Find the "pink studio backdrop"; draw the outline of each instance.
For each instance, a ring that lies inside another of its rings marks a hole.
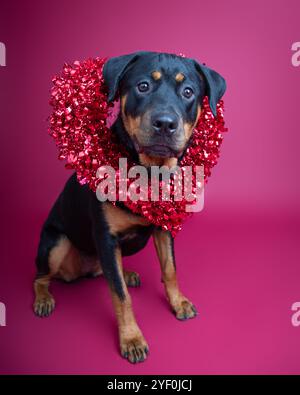
[[[1,165],[1,233],[0,302],[5,303],[7,311],[7,327],[0,327],[0,373],[74,373],[117,374],[286,373],[300,373],[300,328],[291,325],[292,303],[300,301],[299,204],[299,143],[300,68],[291,65],[291,43],[300,41],[299,22],[300,4],[298,0],[274,0],[243,2],[237,0],[221,1],[116,1],[12,1],[0,4],[0,41],[6,44],[8,66],[0,68]],[[145,363],[133,366],[118,356],[117,332],[108,290],[104,279],[83,280],[71,285],[55,283],[52,289],[57,301],[56,311],[48,319],[37,319],[32,312],[32,280],[35,272],[34,261],[40,228],[50,208],[69,174],[57,159],[57,151],[47,132],[48,101],[51,77],[61,69],[63,63],[98,56],[114,56],[142,49],[184,53],[201,61],[220,72],[227,80],[228,90],[225,96],[226,121],[230,131],[225,137],[220,160],[206,188],[205,209],[188,221],[176,240],[177,268],[182,289],[198,308],[200,316],[188,322],[176,321],[164,300],[158,265],[152,242],[141,253],[125,260],[125,265],[140,272],[143,287],[131,291],[138,321],[150,346],[150,357]]]

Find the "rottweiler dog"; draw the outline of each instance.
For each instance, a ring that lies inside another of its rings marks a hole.
[[[146,219],[131,212],[120,202],[115,206],[108,202],[100,202],[88,186],[80,186],[74,173],[69,179],[54,205],[42,229],[36,260],[37,274],[34,283],[35,298],[33,311],[40,317],[48,316],[55,308],[55,301],[49,290],[50,280],[56,277],[69,282],[86,275],[96,276],[103,273],[109,285],[118,324],[121,355],[133,363],[144,361],[148,353],[148,345],[136,321],[133,311],[128,286],[136,287],[140,285],[140,279],[137,273],[124,270],[122,264],[122,256],[134,254],[143,248],[152,234],[160,264],[162,276],[167,298],[177,319],[184,320],[195,317],[197,313],[196,308],[180,291],[176,276],[174,249],[174,241],[170,233],[152,225]],[[191,59],[172,54],[153,52],[137,52],[132,54],[111,58],[104,65],[103,74],[110,102],[120,97],[120,113],[111,128],[119,140],[126,146],[128,154],[136,162],[146,167],[166,165],[170,168],[179,163],[188,145],[201,111],[202,100],[207,94],[212,112],[216,115],[216,105],[225,92],[226,86],[224,78],[215,71]]]

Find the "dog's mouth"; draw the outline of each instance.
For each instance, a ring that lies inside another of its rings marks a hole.
[[[178,155],[178,153],[171,148],[165,145],[152,145],[150,146],[144,146],[140,152],[140,153],[144,153],[149,156],[159,157],[166,158],[177,157]]]
[[[177,158],[180,156],[180,152],[177,151],[168,145],[162,143],[158,144],[148,145],[142,145],[136,140],[138,139],[134,139],[134,144],[135,148],[139,154],[145,154],[151,157],[168,158]]]

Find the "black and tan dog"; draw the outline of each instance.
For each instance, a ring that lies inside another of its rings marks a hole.
[[[148,345],[135,319],[127,286],[139,286],[140,280],[137,273],[125,271],[122,266],[122,256],[131,255],[144,247],[152,234],[160,263],[167,298],[176,316],[180,321],[196,316],[196,310],[192,303],[183,295],[179,289],[176,277],[173,239],[170,233],[155,227],[142,217],[133,214],[124,207],[121,202],[114,206],[110,202],[100,203],[93,192],[86,186],[80,186],[74,174],[68,181],[53,207],[42,229],[36,262],[37,274],[34,284],[35,295],[34,310],[39,317],[47,316],[54,310],[55,302],[48,289],[52,277],[70,281],[89,274],[96,275],[103,273],[110,286],[113,303],[118,323],[121,354],[131,362],[144,361],[148,352]],[[218,73],[190,59],[171,54],[148,52],[138,52],[133,54],[112,58],[104,66],[104,79],[109,91],[109,100],[114,100],[118,95],[121,100],[121,111],[112,128],[133,159],[144,166],[165,165],[171,168],[179,162],[188,144],[201,111],[202,98],[207,94],[212,112],[216,114],[216,104],[225,92],[225,81]]]

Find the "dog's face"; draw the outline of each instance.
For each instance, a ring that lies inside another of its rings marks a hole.
[[[177,158],[181,156],[185,149],[200,115],[202,100],[205,95],[209,96],[212,112],[216,112],[216,104],[225,91],[225,81],[220,75],[190,59],[170,54],[149,52],[140,52],[111,59],[104,66],[104,78],[109,90],[109,99],[113,100],[119,93],[121,104],[121,114],[124,126],[134,145],[141,159],[150,158]]]

